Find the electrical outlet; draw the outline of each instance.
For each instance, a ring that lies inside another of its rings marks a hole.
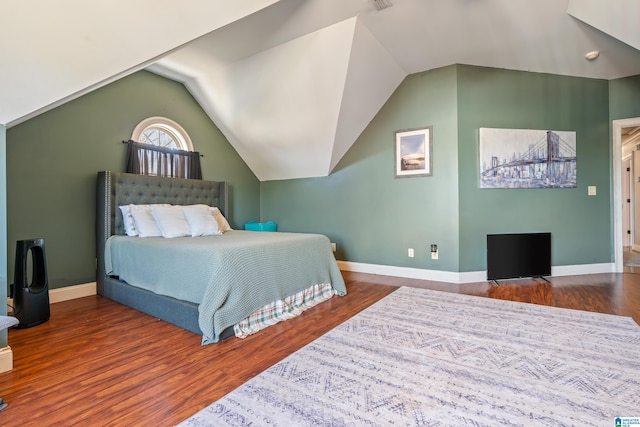
[[[337,251],[337,247],[336,243],[333,243],[332,241],[331,246],[332,252],[336,252]]]
[[[414,257],[414,249],[412,248],[408,248],[408,257]]]
[[[438,259],[438,248],[436,244],[432,244],[430,245],[431,259],[436,260]]]

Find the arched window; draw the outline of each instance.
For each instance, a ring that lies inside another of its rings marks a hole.
[[[142,121],[136,126],[128,143],[126,168],[126,172],[135,174],[196,179],[202,179],[200,163],[200,154],[194,150],[193,145],[186,131],[178,123],[163,117],[151,117]]]
[[[175,149],[187,151],[194,151],[193,145],[189,136],[185,130],[176,122],[167,118],[157,116],[155,117],[150,117],[141,121],[135,128],[132,134],[131,140],[142,143],[150,144],[155,146]]]

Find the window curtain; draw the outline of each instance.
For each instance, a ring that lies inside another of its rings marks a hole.
[[[202,179],[202,175],[200,161],[200,156],[199,152],[186,151],[161,147],[129,140],[124,142],[128,145],[127,154],[126,172],[142,175],[149,175],[195,179]]]

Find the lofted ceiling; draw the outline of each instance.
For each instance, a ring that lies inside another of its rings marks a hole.
[[[640,0],[386,0],[394,5],[378,12],[369,0],[245,0],[236,3],[223,0],[192,0],[188,2],[103,0],[91,2],[3,0],[5,13],[0,21],[0,123],[11,126],[142,68],[183,83],[261,181],[328,175],[400,83],[410,74],[456,63],[608,80],[640,74],[640,30],[635,18],[640,15]],[[584,54],[597,49],[599,58],[588,62]]]
[[[629,152],[630,151],[634,150],[636,146],[640,145],[640,127],[628,127],[622,128],[621,137],[621,141],[623,146],[632,147],[634,148],[629,148]]]

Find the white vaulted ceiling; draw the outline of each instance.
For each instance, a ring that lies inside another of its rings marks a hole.
[[[277,2],[277,0],[244,0],[240,2],[230,2],[226,0],[191,0],[185,3],[150,0],[97,0],[88,2],[75,0],[2,0],[0,6],[0,124],[12,125],[63,102],[139,69],[191,41]]]
[[[10,126],[141,68],[183,82],[260,180],[285,179],[328,175],[406,75],[457,63],[591,78],[610,79],[640,74],[640,30],[635,18],[640,15],[640,0],[448,0],[391,0],[393,6],[377,12],[369,0],[286,0],[155,2],[149,0],[80,2],[69,0],[55,2],[4,0],[0,31],[0,122]],[[595,49],[601,52],[596,61],[587,61],[583,55]]]
[[[183,81],[259,179],[268,180],[328,175],[386,100],[405,77],[405,73],[378,41],[357,18],[351,18],[230,63],[202,53],[206,48],[206,39],[199,41],[154,64],[149,70]]]

